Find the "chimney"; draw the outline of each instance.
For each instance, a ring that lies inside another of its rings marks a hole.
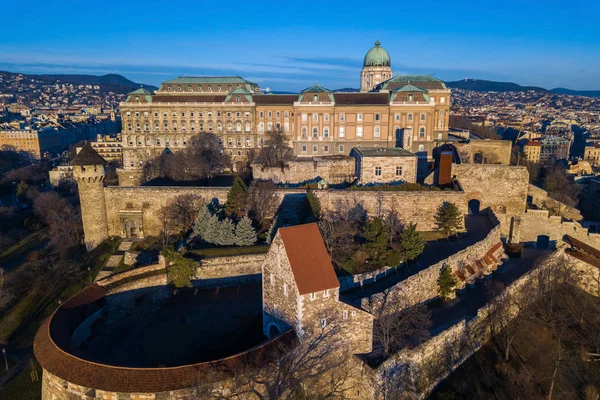
[[[452,183],[452,163],[453,155],[451,151],[442,151],[440,155],[438,173],[437,185],[442,187],[448,185]]]

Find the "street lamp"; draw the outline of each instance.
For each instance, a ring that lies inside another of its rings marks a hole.
[[[7,372],[9,368],[8,367],[8,363],[6,354],[6,350],[5,346],[2,350],[4,356],[5,364],[5,368]]]
[[[87,269],[89,277],[90,285],[92,284],[92,280],[91,271],[90,267],[88,265]]]

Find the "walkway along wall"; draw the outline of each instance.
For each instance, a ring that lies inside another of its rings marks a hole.
[[[570,235],[596,248],[600,248],[600,234],[594,233],[589,233],[587,229],[577,222],[565,221],[561,216],[550,216],[548,210],[528,210],[521,216],[520,229],[520,242],[531,243],[536,243],[539,236],[548,236],[551,243],[555,248],[557,243],[560,243],[565,235]]]

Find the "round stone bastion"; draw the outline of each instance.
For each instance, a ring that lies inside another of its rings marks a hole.
[[[297,340],[292,329],[267,340],[262,329],[262,295],[260,282],[248,281],[208,284],[199,277],[192,288],[176,289],[170,285],[164,265],[159,264],[141,268],[114,275],[90,285],[63,303],[41,326],[34,341],[34,353],[43,369],[42,400],[73,399],[193,399],[205,395],[215,388],[226,388],[230,383],[230,372],[241,365],[259,367],[287,345]]]

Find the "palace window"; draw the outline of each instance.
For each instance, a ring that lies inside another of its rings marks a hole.
[[[131,116],[131,112],[127,111],[126,114],[126,116],[129,116],[127,117]]]
[[[376,126],[378,127],[374,127],[374,137],[379,138],[380,136],[380,127]]]
[[[313,145],[313,149],[312,147],[313,154],[314,153],[318,152],[318,147],[317,145]]]
[[[357,128],[356,126],[356,136],[359,137],[363,137],[363,128],[362,126],[358,126]]]
[[[150,131],[150,127],[149,123],[146,122],[144,127],[145,131]]]
[[[236,146],[238,147],[242,147],[242,142],[241,137],[237,137],[236,140]]]
[[[345,127],[342,126],[338,128],[338,135],[340,138],[344,138],[345,136]]]
[[[289,122],[284,122],[284,129],[286,132],[289,131]]]
[[[408,101],[411,102],[413,101],[413,96],[412,94],[408,94]]]
[[[344,145],[339,145],[339,149],[338,147],[340,153],[343,153],[344,151]]]
[[[193,90],[191,85],[188,85],[188,92],[192,92]]]
[[[227,112],[227,117],[230,118],[232,114],[230,113],[232,112]]]
[[[190,129],[191,131],[195,131],[195,124],[193,121],[190,125]]]
[[[250,113],[249,112],[245,112],[245,117],[250,117]]]
[[[264,118],[264,112],[260,111],[262,112],[259,112],[259,116],[260,118]]]
[[[306,153],[307,151],[307,145],[302,145],[302,153]]]
[[[325,138],[329,138],[329,128],[324,128],[323,133],[323,137]]]
[[[232,123],[228,123],[227,125],[227,129],[228,131],[232,131],[233,130],[233,126]]]
[[[409,113],[407,117],[408,121],[413,121],[413,114],[411,113]]]
[[[132,130],[132,125],[131,123],[127,123],[127,130],[130,131]]]
[[[375,176],[381,176],[382,172],[382,171],[381,167],[375,167]]]
[[[301,134],[302,134],[302,138],[307,138],[307,129],[306,127],[302,127]]]
[[[233,145],[233,139],[230,137],[228,137],[228,147],[232,147]]]
[[[329,114],[324,114],[324,119],[325,121],[329,121]]]
[[[163,125],[164,125],[164,130],[167,131],[168,131],[168,123],[166,120]]]
[[[344,113],[340,113],[339,116],[339,121],[345,121],[345,115]]]
[[[159,130],[159,123],[160,122],[156,121],[154,126],[154,130],[157,131]]]
[[[264,124],[262,121],[259,125],[259,131],[264,131]]]
[[[181,130],[185,132],[186,130],[186,124],[187,123],[183,122],[181,124]]]
[[[312,131],[312,137],[314,138],[318,138],[318,128],[316,127],[314,127]]]
[[[168,91],[172,91],[172,87],[169,85],[167,88]]]
[[[199,127],[200,131],[204,131],[204,126],[203,122],[200,122]]]
[[[241,115],[241,113],[240,112],[236,112],[236,116],[238,119]]]
[[[141,129],[140,123],[138,123],[140,122],[136,123],[136,131],[140,131]]]
[[[421,121],[425,121],[426,117],[426,114],[425,113],[421,113],[420,115],[420,119]]]
[[[223,128],[222,125],[223,124],[219,122],[218,124],[217,122],[217,130],[218,132],[222,132]]]
[[[328,145],[326,145],[323,147],[323,151],[325,152],[329,152],[329,148]]]
[[[241,101],[241,97],[240,96],[236,96],[236,100],[234,101],[239,102]]]
[[[281,115],[279,111],[277,112],[276,113],[276,118],[280,118],[280,114]]]
[[[402,168],[401,166],[397,166],[396,169],[396,176],[402,176]]]
[[[245,125],[245,131],[248,132],[251,130],[251,126],[249,122],[248,121]]]
[[[445,97],[440,97],[440,101],[441,103],[445,103]]]
[[[241,123],[237,123],[236,126],[236,131],[241,132],[242,130],[242,125]]]
[[[174,121],[173,124],[173,128],[172,126],[173,131],[177,131],[177,125]]]
[[[272,118],[272,112],[268,112],[267,115],[268,118]]]
[[[221,92],[222,88],[220,84],[219,86],[218,84],[217,89],[220,93]]]
[[[361,113],[357,114],[357,121],[363,121],[363,115],[364,114]]]
[[[217,117],[221,117],[221,113],[219,110],[217,113]]]
[[[135,116],[138,117],[140,116],[140,113],[139,112],[135,112]]]
[[[316,93],[314,96],[313,94],[313,100],[314,102],[318,102],[319,101],[319,97]]]
[[[315,294],[314,292],[310,294],[310,298],[311,300],[315,300],[316,298],[316,292]]]
[[[380,121],[380,114],[376,113],[375,116],[375,121]]]
[[[272,122],[268,122],[267,127],[269,132],[271,132],[273,129],[273,124]]]
[[[440,110],[439,113],[439,115],[443,117],[445,114],[445,110]]]
[[[203,90],[201,85],[198,85],[198,91],[200,92],[204,91]]]
[[[419,130],[419,136],[420,138],[424,138],[425,136],[425,127],[420,127]]]
[[[301,118],[303,122],[304,121],[307,121],[307,114],[305,113],[303,113]]]
[[[284,118],[289,118],[289,112],[285,111],[287,112],[284,112]]]
[[[212,87],[210,84],[208,87],[208,91],[211,92],[212,92]]]
[[[312,115],[313,122],[314,121],[318,121],[318,113],[317,115],[316,113]]]
[[[180,85],[177,87],[177,91],[181,92],[182,91],[182,87]]]
[[[401,114],[397,113],[395,115],[395,120],[398,121],[400,120],[400,115]]]

